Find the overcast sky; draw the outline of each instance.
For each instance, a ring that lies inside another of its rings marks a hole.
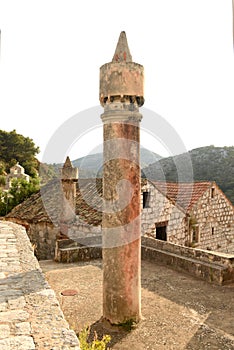
[[[234,145],[233,127],[234,113],[234,72],[232,30],[232,0],[161,0],[131,1],[121,0],[113,2],[104,0],[94,1],[52,0],[0,1],[1,56],[0,129],[8,131],[15,129],[19,133],[31,137],[41,150],[40,159],[42,159],[46,146],[61,125],[79,112],[80,124],[86,123],[80,112],[99,105],[99,66],[112,60],[120,32],[125,29],[133,61],[145,65],[145,107],[160,115],[179,135],[187,150],[207,145],[224,146]],[[78,143],[70,149],[72,159],[78,158],[93,150],[102,140],[100,115],[97,113],[92,132],[87,129],[80,138],[80,130],[77,130]],[[148,136],[147,131],[142,134],[142,144],[157,153],[167,155],[166,147],[160,145],[156,135]]]

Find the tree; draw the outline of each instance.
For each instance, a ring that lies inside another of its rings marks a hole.
[[[31,195],[39,190],[39,179],[37,178],[31,178],[29,182],[28,182],[24,179],[13,179],[12,181],[10,190],[8,192],[4,192],[0,190],[0,215],[3,216],[10,212],[14,207],[22,202],[26,199],[30,197]]]
[[[5,167],[5,171],[9,172],[10,167],[16,164],[17,160],[25,169],[26,173],[33,177],[37,177],[37,172],[39,165],[39,163],[35,157],[39,153],[39,149],[34,143],[32,139],[28,137],[24,137],[23,135],[16,133],[16,129],[10,132],[0,130],[0,156],[1,162]]]
[[[6,184],[6,177],[4,175],[0,175],[0,187],[4,187]]]

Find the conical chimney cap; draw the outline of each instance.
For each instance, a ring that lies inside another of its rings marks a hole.
[[[72,164],[70,160],[69,156],[67,156],[66,160],[63,166],[65,168],[73,168]]]
[[[113,62],[132,62],[132,57],[129,49],[126,35],[125,31],[122,31],[120,34],[119,38],[114,55],[112,61]]]

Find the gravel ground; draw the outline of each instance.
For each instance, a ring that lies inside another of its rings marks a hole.
[[[50,285],[54,289],[66,319],[70,325],[77,333],[87,325],[91,325],[91,334],[95,331],[99,334],[110,334],[112,338],[110,349],[127,350],[131,349],[138,350],[155,350],[159,349],[188,350],[230,350],[234,349],[234,285],[224,286],[216,286],[182,273],[177,272],[165,266],[156,265],[145,261],[142,262],[142,321],[130,331],[114,327],[101,320],[102,310],[102,263],[99,259],[88,263],[64,264],[59,264],[52,261],[41,261],[40,264]],[[62,296],[61,292],[68,289],[76,290],[78,294],[71,296]]]

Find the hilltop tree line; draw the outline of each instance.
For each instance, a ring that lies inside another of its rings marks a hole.
[[[32,139],[19,134],[15,130],[8,132],[0,130],[0,216],[7,214],[12,208],[23,201],[34,193],[39,190],[39,180],[38,173],[39,163],[35,156],[39,153],[39,148],[34,143]],[[6,174],[9,173],[11,167],[15,165],[17,162],[25,168],[25,172],[31,177],[29,182],[23,179],[15,179],[12,181],[12,185],[8,193],[4,189],[6,178]]]

